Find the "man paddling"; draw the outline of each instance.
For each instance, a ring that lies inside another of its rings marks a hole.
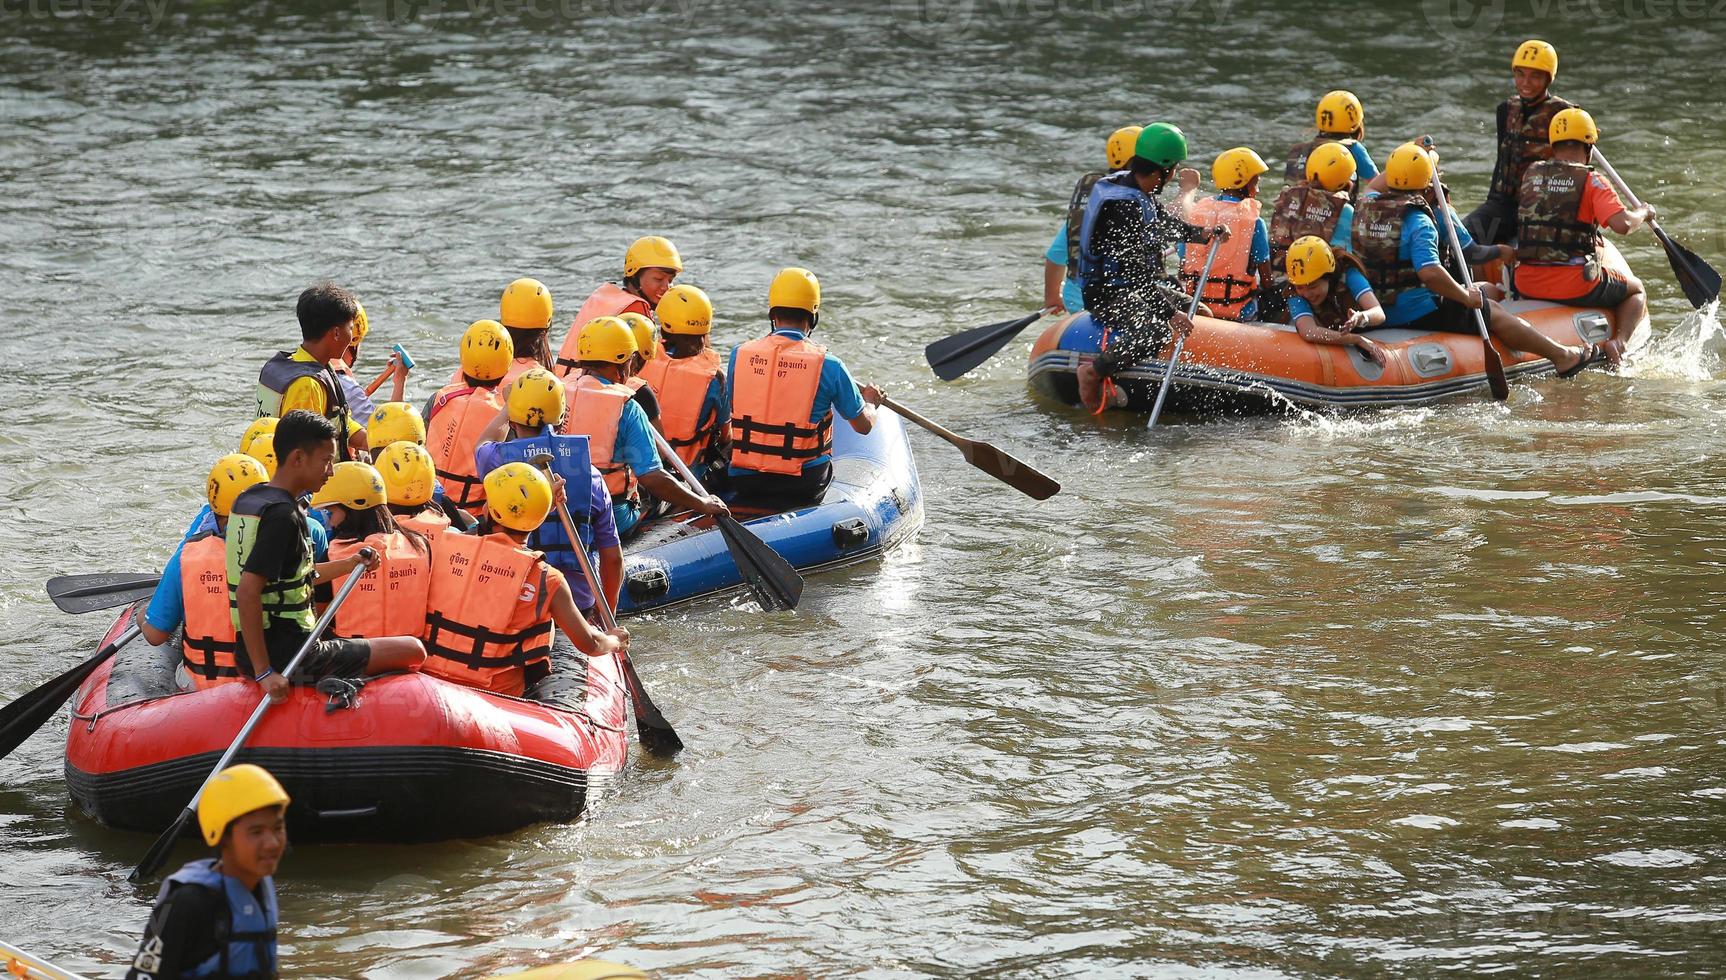
[[[280,974],[277,952],[278,907],[272,878],[287,847],[285,815],[289,797],[278,781],[262,767],[240,763],[217,774],[198,800],[197,816],[204,841],[216,851],[216,856],[191,861],[163,882],[142,941],[126,976],[127,980],[177,980],[181,978],[273,978]]]

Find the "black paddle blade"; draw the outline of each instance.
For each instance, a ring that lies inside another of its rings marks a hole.
[[[1061,488],[1059,482],[995,446],[984,442],[969,440],[962,450],[968,462],[977,468],[1033,499],[1044,500],[1057,494]]]
[[[799,603],[804,583],[802,577],[793,566],[751,531],[729,516],[721,515],[715,519],[738,569],[764,611],[791,610]]]
[[[194,815],[194,808],[188,804],[180,813],[173,824],[156,840],[140,862],[128,876],[128,881],[135,884],[144,881],[156,873],[162,866]]]
[[[1499,402],[1506,401],[1509,396],[1509,388],[1504,366],[1501,356],[1493,345],[1489,341],[1485,343],[1485,366],[1492,397]]]
[[[1044,313],[1040,311],[1021,318],[969,329],[926,345],[925,354],[929,365],[938,377],[947,381],[955,380],[984,363],[1033,322],[1041,318]]]
[[[1657,224],[1651,227],[1664,249],[1675,276],[1688,301],[1697,309],[1701,309],[1718,299],[1722,283],[1721,276],[1713,267],[1667,235]]]
[[[650,698],[629,656],[625,653],[620,659],[634,709],[639,743],[652,755],[669,758],[684,748],[684,744],[673,728]]]
[[[83,662],[0,709],[0,759],[4,758],[49,721],[94,671],[128,641],[137,635],[137,627],[132,627],[118,639]]]
[[[54,577],[46,583],[47,594],[60,610],[67,613],[78,614],[120,606],[152,595],[160,579],[159,575],[140,573],[99,573]]]

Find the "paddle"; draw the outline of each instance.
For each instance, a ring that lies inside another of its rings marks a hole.
[[[1061,488],[1057,481],[991,444],[962,437],[883,395],[882,405],[959,448],[970,464],[1006,484],[1034,499],[1044,500],[1058,493]]]
[[[1147,424],[1147,429],[1154,428],[1171,385],[1174,368],[1184,346],[1185,335],[1177,338]],[[1195,286],[1192,299],[1187,314],[1189,321],[1196,315],[1202,294],[1222,240],[1213,236],[1203,268]]]
[[[364,391],[368,398],[374,394],[383,384],[395,374],[396,369],[395,365],[391,364],[370,383],[366,387]]]
[[[1509,398],[1509,388],[1502,359],[1491,339],[1482,309],[1473,309],[1473,317],[1482,340],[1485,364],[1491,395],[1495,400],[1504,401]],[[1450,212],[1442,183],[1435,173],[1432,183],[1437,202],[1437,216],[1442,218],[1453,260],[1460,275],[1458,281],[1464,290],[1470,288],[1472,279],[1456,228],[1456,218]],[[1429,138],[1425,143],[1428,150],[1433,146]]]
[[[78,665],[20,697],[0,710],[0,759],[4,758],[51,719],[89,676],[121,648],[142,633],[135,622],[118,638]]]
[[[619,654],[619,659],[634,707],[639,741],[646,750],[657,756],[670,757],[683,748],[683,743],[673,728],[649,697],[626,651]],[[594,599],[603,630],[610,631],[617,629],[616,618],[586,549],[582,546],[566,502],[559,502],[557,507],[560,520]],[[530,461],[552,478],[553,455],[547,451],[535,455]]]
[[[1655,220],[1649,220],[1648,225],[1664,249],[1679,285],[1694,308],[1700,309],[1718,299],[1722,283],[1721,275],[1709,264],[1669,237]],[[1641,202],[1620,177],[1598,148],[1593,149],[1594,158],[1633,209],[1641,207]]]
[[[238,733],[187,805],[168,828],[157,839],[128,877],[133,884],[142,881],[159,869],[195,813],[202,794],[214,778],[228,766],[271,705],[270,697],[264,694]],[[292,659],[281,672],[284,677],[291,677],[333,620],[339,608],[370,570],[362,567],[349,575]],[[360,548],[359,555],[376,554],[369,548]]]
[[[45,585],[49,597],[62,612],[80,614],[119,606],[153,595],[160,579],[159,575],[143,573],[97,573],[53,577]]]
[[[728,515],[717,515],[715,520],[737,567],[763,610],[770,612],[779,609],[794,610],[800,598],[804,584],[801,576],[794,567],[749,529]],[[691,490],[704,496],[707,491],[661,434],[649,427],[662,457],[673,466]]]
[[[1044,310],[1020,318],[969,329],[926,345],[925,356],[934,373],[944,381],[955,380],[984,363],[1027,327],[1044,316]]]

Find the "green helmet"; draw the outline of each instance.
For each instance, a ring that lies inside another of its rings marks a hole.
[[[1184,133],[1175,125],[1159,122],[1145,127],[1138,137],[1135,146],[1134,155],[1160,167],[1169,168],[1187,158],[1187,142]]]

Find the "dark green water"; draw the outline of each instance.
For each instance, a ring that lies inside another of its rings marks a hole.
[[[1531,34],[1560,46],[1559,92],[1595,110],[1608,154],[1681,240],[1721,265],[1726,137],[1718,69],[1726,19],[1705,4],[1473,5],[1481,17],[1458,27],[1452,5],[1017,2],[825,4],[410,2],[103,5],[0,0],[0,627],[0,698],[11,699],[88,653],[106,621],[58,615],[40,585],[62,571],[158,567],[200,498],[202,473],[244,428],[258,360],[294,335],[292,299],[309,280],[330,275],[360,293],[379,339],[414,351],[418,397],[454,364],[454,337],[518,274],[549,283],[564,321],[638,233],[670,234],[718,307],[717,338],[731,345],[759,331],[767,277],[787,263],[816,269],[827,292],[821,333],[858,373],[960,431],[1007,445],[1064,480],[1066,493],[1035,505],[989,483],[943,444],[917,437],[930,518],[917,543],[879,565],[816,579],[798,616],[711,605],[638,621],[636,649],[646,680],[691,747],[673,766],[638,760],[578,824],[446,847],[302,849],[281,875],[291,975],[390,978],[460,975],[598,953],[678,975],[1718,975],[1726,970],[1721,562],[1726,561],[1726,408],[1716,324],[1689,314],[1646,231],[1622,243],[1653,293],[1654,343],[1628,374],[1517,386],[1507,406],[1473,402],[1348,419],[1263,419],[1143,430],[1141,418],[1094,420],[1030,396],[1017,346],[960,385],[940,385],[920,361],[929,339],[1036,307],[1041,259],[1069,187],[1116,125],[1167,117],[1188,130],[1197,161],[1242,142],[1279,159],[1331,86],[1361,94],[1375,155],[1420,132],[1437,136],[1462,205],[1485,189],[1492,107],[1507,93],[1509,52]],[[153,897],[123,879],[148,843],[69,814],[61,771],[63,719],[0,765],[0,935],[96,975],[119,976]]]

